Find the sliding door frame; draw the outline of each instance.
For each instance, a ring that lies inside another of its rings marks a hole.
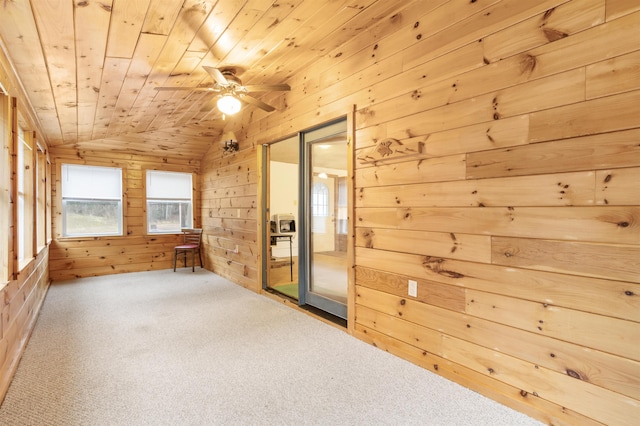
[[[300,171],[299,197],[298,204],[298,266],[299,306],[308,305],[307,295],[305,289],[309,282],[309,265],[305,254],[309,251],[308,243],[310,238],[307,234],[308,224],[307,211],[305,207],[309,201],[307,196],[303,193],[309,179],[308,175],[310,165],[306,163],[306,151],[304,137],[305,133],[346,120],[347,158],[347,195],[348,201],[347,224],[347,298],[346,311],[344,316],[347,321],[347,331],[353,334],[355,321],[355,223],[354,219],[355,205],[354,193],[355,125],[355,104],[347,115],[301,131],[297,133],[301,149],[299,165]],[[258,198],[258,204],[259,214],[261,219],[258,224],[258,233],[260,241],[262,273],[260,277],[260,288],[264,291],[268,291],[268,260],[270,245],[269,236],[270,212],[269,177],[270,169],[269,165],[270,157],[269,149],[271,145],[287,138],[283,138],[268,144],[263,144],[258,152],[258,161],[260,172],[260,194]]]

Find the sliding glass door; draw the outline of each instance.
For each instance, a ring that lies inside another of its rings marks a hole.
[[[347,167],[348,147],[346,135],[346,121],[342,120],[302,134],[301,147],[301,199],[305,202],[301,205],[304,229],[302,245],[306,248],[303,259],[305,282],[303,298],[305,303],[345,319],[347,314],[347,249],[346,244],[348,201],[347,194]]]
[[[343,319],[347,318],[347,298],[348,276],[347,271],[348,193],[348,144],[346,134],[347,120],[343,119],[296,135],[284,140],[262,147],[264,177],[262,187],[264,196],[263,279],[263,287],[297,300],[298,304],[312,306]]]

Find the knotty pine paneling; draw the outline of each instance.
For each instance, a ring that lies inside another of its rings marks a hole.
[[[607,20],[614,20],[620,16],[640,10],[640,4],[626,0],[607,0],[606,5],[606,12]]]
[[[405,343],[436,354],[443,355],[437,337],[450,336],[481,346],[498,349],[501,354],[507,354],[512,357],[522,359],[561,374],[569,370],[582,373],[582,379],[589,382],[621,393],[627,396],[637,398],[640,387],[634,377],[638,366],[638,361],[627,360],[603,351],[587,350],[579,345],[537,333],[525,333],[515,328],[477,317],[456,312],[429,304],[416,304],[412,299],[400,297],[394,298],[397,312],[391,307],[387,308],[389,301],[382,292],[358,286],[358,323],[373,329],[393,329],[389,336]],[[384,322],[392,322],[398,325],[393,327],[384,326]],[[418,316],[432,319],[428,323],[416,317]],[[430,346],[424,343],[429,340],[434,341]],[[614,363],[615,368],[607,368]]]
[[[52,178],[55,183],[53,191],[52,204],[54,219],[52,229],[54,237],[50,249],[49,269],[52,280],[62,280],[83,277],[165,269],[173,268],[173,247],[182,241],[181,234],[157,235],[148,235],[146,231],[145,176],[145,169],[173,171],[195,173],[194,184],[198,188],[199,162],[175,158],[165,158],[158,163],[158,157],[140,156],[130,154],[108,153],[71,153],[66,149],[53,150]],[[124,184],[123,191],[124,236],[115,237],[73,238],[61,237],[60,187],[59,176],[60,165],[67,162],[89,165],[122,167]],[[195,225],[200,224],[201,203],[197,195],[194,204]],[[184,261],[182,257],[178,261],[178,267],[184,266]]]
[[[407,230],[362,227],[358,227],[355,234],[356,246],[383,250],[419,254],[427,254],[435,256],[488,263],[491,258],[491,237],[477,235]]]
[[[466,159],[464,154],[407,162],[400,164],[384,164],[377,167],[363,167],[355,169],[355,176],[356,188],[372,186],[397,185],[405,183],[432,182],[454,181],[463,180],[466,172]]]
[[[544,398],[541,391],[549,391],[553,389],[566,402],[565,407],[579,406],[583,398],[593,400],[594,396],[611,398],[612,391],[588,383],[588,376],[583,364],[565,366],[563,369],[553,368],[552,362],[555,357],[545,354],[549,361],[533,362],[511,354],[510,350],[521,344],[526,346],[530,334],[521,332],[519,338],[511,339],[513,333],[507,331],[509,327],[504,328],[505,333],[501,333],[500,327],[495,327],[491,333],[475,332],[475,326],[491,326],[493,321],[480,320],[481,325],[476,323],[475,317],[454,312],[401,297],[386,296],[382,292],[358,287],[359,313],[361,305],[382,314],[394,317],[401,323],[405,321],[421,325],[426,329],[416,337],[410,337],[407,342],[423,349],[430,348],[430,352],[467,366],[481,373],[498,378],[527,392]],[[625,414],[612,414],[598,407],[598,420],[606,423],[612,419],[620,420]],[[616,406],[634,410],[632,398],[624,396],[616,400]],[[435,338],[433,331],[441,333],[441,341]],[[580,378],[580,371],[584,376],[578,385],[573,381]],[[374,323],[363,322],[369,326],[376,327]],[[437,343],[428,346],[430,341],[435,339]],[[479,335],[485,338],[481,341],[476,340]],[[551,383],[561,387],[556,390]],[[519,375],[513,369],[522,370]],[[588,360],[586,353],[582,358]],[[562,340],[557,341],[562,347]],[[457,345],[465,345],[464,349]],[[460,362],[463,358],[468,362]],[[611,356],[609,362],[613,362]]]
[[[552,241],[539,239],[527,239],[496,237],[492,237],[492,262],[497,264],[552,271],[570,274],[577,274],[603,278],[611,278],[619,280],[640,283],[640,247],[632,245],[599,244],[579,242]]]
[[[637,129],[640,125],[640,114],[637,114],[637,106],[640,102],[640,90],[614,95],[565,106],[531,113],[530,142],[537,142],[619,131],[630,129]]]
[[[355,327],[354,335],[362,340],[390,353],[397,355],[446,378],[457,382],[464,386],[482,393],[486,396],[538,419],[546,424],[569,425],[601,426],[603,424],[565,407],[560,406],[484,373],[475,371],[462,365],[389,336],[374,329],[358,323]]]
[[[422,153],[409,159],[397,156],[377,162],[354,163],[355,322],[348,327],[355,336],[550,424],[629,424],[640,415],[640,363],[634,345],[639,339],[640,288],[637,259],[640,248],[639,152],[638,63],[640,9],[622,0],[490,1],[412,2],[349,40],[291,79],[292,92],[272,98],[281,107],[275,113],[244,112],[230,119],[226,127],[242,135],[240,152],[223,157],[219,146],[207,153],[203,219],[209,215],[216,241],[209,254],[219,271],[244,286],[252,288],[247,279],[258,271],[259,257],[238,259],[234,241],[254,247],[256,235],[250,231],[256,199],[258,167],[253,148],[347,113],[356,104],[356,156],[364,155],[386,137],[408,144],[423,143]],[[418,281],[418,297],[407,296],[407,280]]]
[[[586,95],[587,99],[591,99],[638,89],[640,88],[640,50],[626,55],[619,56],[586,67],[586,85],[587,90]]]
[[[261,259],[258,248],[257,227],[257,219],[259,215],[257,208],[257,200],[258,182],[256,148],[247,145],[241,140],[240,151],[233,153],[223,153],[220,145],[215,145],[207,154],[202,163],[201,187],[202,209],[202,222],[204,230],[205,250],[204,249],[205,264],[208,269],[254,291],[259,291],[258,280]]]
[[[13,218],[14,204],[18,198],[14,191],[17,187],[14,181],[17,175],[11,164],[15,161],[12,133],[18,122],[18,113],[28,129],[34,130],[37,136],[43,134],[42,129],[52,123],[41,123],[35,120],[36,113],[28,105],[25,91],[13,73],[3,47],[0,51],[0,83],[7,94],[0,96],[0,124],[3,134],[0,138],[0,171],[0,192],[0,205],[2,209],[0,217],[2,251],[0,285],[0,402],[4,398],[36,321],[50,283],[49,268],[49,244],[34,250],[33,257],[24,263],[22,270],[18,270],[17,253],[13,250],[18,248],[15,216]],[[46,167],[45,175],[38,179],[46,179],[45,198],[50,199],[49,189],[50,181],[49,168]],[[46,140],[38,138],[39,146],[47,152],[48,148]],[[6,18],[4,12],[0,18],[4,26]],[[28,27],[25,36],[30,39]],[[22,3],[19,10],[24,11]],[[40,210],[36,216],[44,213]]]
[[[36,320],[50,282],[48,262],[49,247],[39,252],[32,261],[0,290],[1,310],[0,333],[0,399],[3,399],[9,386]]]
[[[495,62],[513,55],[569,36],[594,26],[602,24],[605,19],[605,0],[585,0],[578,2],[574,1],[565,3],[505,29],[490,35],[484,38],[485,56],[490,62]]]
[[[414,299],[425,303],[455,311],[464,312],[465,304],[465,290],[461,287],[439,283],[432,281],[421,280],[417,283],[421,290],[419,295]],[[360,267],[356,267],[356,278],[360,284],[358,285],[402,297],[407,294],[407,281],[406,277],[382,272],[382,271]]]
[[[606,205],[610,204],[619,205],[640,205],[640,191],[630,191],[627,189],[636,187],[640,181],[640,168],[632,168],[628,169],[617,169],[599,170],[596,174],[596,204],[601,205]]]
[[[549,142],[532,144],[511,148],[471,153],[467,154],[467,178],[489,178],[505,176],[530,175],[545,173],[554,173],[627,167],[640,166],[640,147],[637,143],[640,133],[638,129],[558,140]],[[573,161],[566,161],[569,157]]]
[[[594,205],[594,172],[590,172],[528,176],[513,178],[472,180],[392,186],[360,188],[356,194],[356,207],[408,207],[459,206],[463,207],[474,206],[529,206],[532,198],[536,198],[539,206]]]

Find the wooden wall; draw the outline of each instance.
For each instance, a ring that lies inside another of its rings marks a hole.
[[[216,146],[203,162],[203,218],[210,247],[206,256],[213,270],[253,289],[259,263],[255,238],[257,164],[255,147],[349,112],[357,104],[356,145],[358,158],[375,152],[377,142],[393,139],[409,146],[423,146],[419,155],[391,154],[376,162],[356,162],[355,185],[356,320],[348,328],[359,338],[551,424],[634,424],[640,416],[640,149],[640,3],[622,0],[409,1],[403,10],[379,20],[294,78],[291,93],[268,101],[280,105],[281,112],[244,114],[228,125],[240,138],[241,152],[224,158]],[[418,281],[418,297],[407,296],[408,280]]]
[[[199,161],[192,161],[174,158],[99,152],[80,151],[58,148],[52,151],[54,160],[52,169],[53,191],[52,197],[53,207],[53,241],[51,245],[49,265],[51,280],[61,280],[79,277],[106,275],[120,273],[146,271],[173,268],[173,247],[182,240],[181,235],[146,235],[146,211],[144,194],[145,176],[145,169],[199,173]],[[62,163],[81,164],[97,166],[119,167],[123,168],[123,178],[124,236],[104,237],[62,238],[60,180],[60,168]],[[194,209],[196,224],[199,223],[200,206],[197,200]],[[198,179],[194,179],[196,187]]]
[[[206,268],[239,284],[255,291],[259,291],[260,260],[258,242],[258,226],[257,222],[258,212],[257,199],[259,180],[256,155],[258,148],[248,145],[246,141],[242,141],[240,152],[224,154],[220,144],[214,145],[202,161],[201,192],[202,211],[201,215],[204,232],[203,240]]]
[[[48,249],[44,249],[35,257],[33,261],[18,274],[16,279],[12,279],[0,291],[0,305],[2,309],[2,320],[0,324],[0,401],[2,401],[8,389],[23,352],[36,321],[50,282],[48,268]]]
[[[16,136],[12,131],[18,123],[18,111],[25,127],[40,134],[40,129],[26,100],[26,96],[11,70],[11,66],[0,43],[0,83],[7,92],[6,96],[0,93],[0,118],[2,133],[0,137],[0,242],[2,246],[0,264],[0,402],[3,400],[35,323],[49,284],[48,260],[49,246],[39,247],[34,243],[34,256],[19,270],[17,258],[17,246],[14,222],[14,202],[17,198],[14,183],[16,172],[14,165]],[[42,148],[46,149],[46,141],[38,140]]]

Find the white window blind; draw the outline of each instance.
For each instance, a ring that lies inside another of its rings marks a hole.
[[[62,164],[62,206],[63,236],[117,236],[122,235],[123,222],[122,197],[122,168],[66,164]]]
[[[63,198],[95,199],[104,200],[117,200],[121,199],[122,193],[122,173],[120,168],[63,164],[62,169],[62,176],[63,180],[62,191]]]
[[[147,198],[158,199],[191,199],[192,193],[192,178],[191,174],[175,172],[153,171],[147,171]]]
[[[192,174],[188,173],[147,170],[146,177],[147,232],[151,234],[160,233],[176,233],[185,228],[193,227],[192,188]]]

